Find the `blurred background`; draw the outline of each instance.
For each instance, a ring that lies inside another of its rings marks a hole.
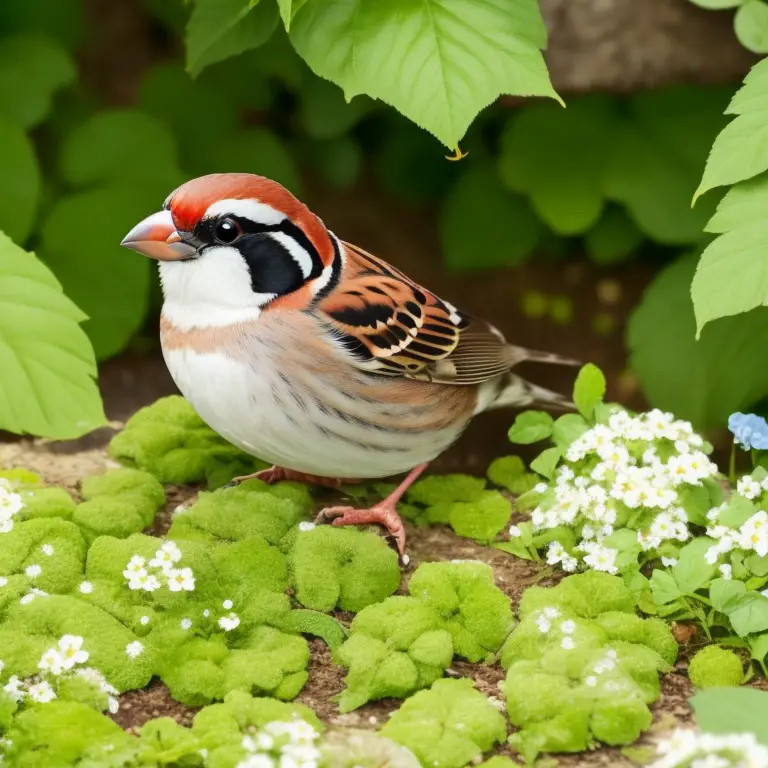
[[[710,323],[697,343],[689,289],[698,254],[709,237],[702,232],[719,199],[713,192],[691,207],[711,143],[727,121],[722,112],[756,57],[735,35],[733,11],[710,11],[687,0],[540,0],[549,33],[547,60],[554,86],[567,103],[566,111],[552,101],[504,98],[481,113],[460,148],[469,155],[452,163],[438,141],[385,105],[360,95],[347,104],[339,88],[313,74],[289,44],[273,2],[259,4],[259,27],[273,32],[260,46],[191,74],[185,69],[184,31],[191,7],[180,0],[4,0],[0,5],[0,228],[49,264],[68,294],[91,318],[85,325],[100,362],[100,381],[109,417],[119,419],[174,388],[160,356],[156,329],[161,301],[155,265],[118,246],[125,233],[185,179],[210,172],[241,171],[270,175],[300,197],[340,236],[382,256],[448,300],[493,322],[514,342],[598,363],[609,380],[609,397],[636,408],[650,402],[707,429],[721,427],[730,411],[756,404],[768,390],[761,340],[768,329],[768,309]],[[490,457],[508,451],[506,432],[513,414],[497,413],[480,418],[446,460],[444,466],[483,470]],[[536,371],[541,382],[569,392],[573,371]]]

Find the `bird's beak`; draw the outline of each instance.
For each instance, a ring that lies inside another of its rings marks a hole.
[[[170,211],[164,210],[149,216],[139,223],[126,235],[120,244],[146,256],[161,261],[171,261],[189,259],[195,257],[198,249],[193,245],[183,240],[174,223]]]

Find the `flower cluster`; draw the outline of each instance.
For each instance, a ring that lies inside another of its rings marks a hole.
[[[705,533],[716,541],[707,551],[705,557],[708,563],[715,565],[727,554],[740,550],[747,555],[754,553],[759,557],[768,556],[768,513],[757,505],[766,505],[763,496],[768,490],[768,475],[759,480],[754,476],[745,476],[738,480],[735,494],[725,503],[710,510],[707,515],[709,525]],[[719,566],[722,577],[728,579],[732,577],[732,566],[728,563],[724,563]],[[754,475],[763,474],[762,470],[758,470]],[[735,508],[740,514],[734,515]]]
[[[192,569],[188,567],[176,567],[182,556],[182,552],[173,541],[167,541],[157,551],[152,559],[147,563],[146,559],[138,555],[132,556],[123,573],[131,590],[142,590],[151,592],[161,588],[164,582],[170,591],[174,592],[185,591],[193,591],[195,587],[195,578]]]
[[[734,436],[735,443],[741,445],[744,450],[756,449],[763,450],[768,449],[768,422],[763,418],[754,414],[745,414],[736,412],[730,415],[728,422],[728,428]]]
[[[117,691],[97,669],[80,666],[88,662],[89,654],[82,647],[84,642],[82,636],[64,635],[59,640],[57,646],[46,650],[38,663],[39,675],[23,680],[13,674],[1,690],[18,704],[28,700],[37,703],[47,703],[57,698],[59,683],[68,677],[74,676],[84,680],[106,697],[108,711],[114,713],[118,711]],[[4,665],[0,660],[0,674]]]
[[[658,758],[650,768],[727,768],[731,766],[738,768],[757,768],[768,765],[768,748],[758,743],[753,733],[722,735],[696,732],[692,730],[676,729],[670,738],[662,741],[657,746]]]
[[[670,414],[654,410],[634,417],[623,411],[611,413],[607,424],[599,424],[585,431],[569,445],[551,483],[539,483],[533,490],[538,502],[530,517],[536,534],[565,526],[576,534],[576,543],[569,547],[565,541],[556,540],[549,543],[546,558],[550,565],[559,564],[565,571],[574,571],[580,566],[613,574],[618,572],[617,558],[620,551],[611,537],[621,529],[630,529],[632,545],[644,552],[656,553],[665,543],[671,543],[674,549],[689,538],[688,518],[680,495],[688,489],[716,476],[717,468],[704,452],[704,442],[688,422],[677,420]],[[509,531],[514,536],[520,529]]]
[[[317,768],[321,757],[317,744],[319,733],[304,720],[297,719],[291,722],[276,721],[266,724],[263,729],[243,737],[242,746],[248,753],[246,757],[238,763],[237,768]]]
[[[14,521],[13,519],[24,506],[24,503],[20,494],[12,492],[10,485],[4,478],[0,478],[0,534],[10,532],[14,526]]]

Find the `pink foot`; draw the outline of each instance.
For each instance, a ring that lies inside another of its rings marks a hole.
[[[343,484],[356,482],[353,480],[347,480],[339,478],[327,478],[299,472],[283,468],[275,466],[244,476],[235,477],[229,485],[234,486],[251,479],[258,479],[270,485],[284,480],[301,482],[313,485],[337,489]]]

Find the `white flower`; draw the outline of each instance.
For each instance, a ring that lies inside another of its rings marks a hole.
[[[589,687],[595,687],[597,684],[597,677],[595,676],[588,676],[585,680],[585,684]]]
[[[753,549],[758,555],[762,557],[768,554],[768,515],[765,511],[760,510],[747,520],[742,526],[739,532],[738,539],[740,546],[745,549]]]
[[[137,555],[134,555],[130,560],[123,572],[123,575],[127,580],[132,581],[147,575],[147,571],[145,566],[146,562],[144,558]]]
[[[562,622],[560,626],[561,632],[567,635],[573,634],[576,628],[575,622],[572,620],[567,620]]]
[[[561,647],[566,650],[572,650],[575,646],[573,638],[569,636],[566,636],[561,639]]]
[[[218,624],[223,630],[228,632],[233,630],[237,628],[240,624],[240,620],[236,613],[231,613],[226,616],[219,618]]]
[[[546,617],[542,616],[538,616],[535,621],[538,628],[541,633],[545,633],[549,632],[551,625],[550,621]]]
[[[7,533],[11,531],[14,525],[13,518],[24,506],[22,498],[19,494],[10,492],[6,487],[0,487],[0,533]]]
[[[615,565],[615,561],[618,554],[616,549],[611,548],[600,545],[594,545],[588,555],[584,559],[585,564],[598,571],[604,571],[613,574],[617,573],[618,569]]]
[[[561,566],[565,572],[573,572],[577,569],[578,565],[578,560],[574,557],[568,557],[563,559]]]
[[[224,601],[223,601],[222,605],[225,610],[231,610],[233,606],[233,601],[228,599]]]
[[[193,591],[195,588],[195,578],[191,568],[187,567],[179,569],[168,569],[166,572],[168,587],[172,592],[183,591]]]
[[[202,613],[202,615],[206,618],[208,618],[210,615],[210,610],[208,609],[204,609]]]
[[[568,557],[568,554],[562,545],[558,541],[554,541],[549,544],[547,552],[546,561],[549,565],[554,565],[561,562],[563,559]]]
[[[538,494],[542,494],[546,492],[548,488],[547,484],[542,482],[535,485],[533,491]],[[566,469],[564,466],[560,469]]]
[[[1,689],[12,699],[18,703],[22,701],[26,695],[26,691],[24,690],[23,681],[19,679],[15,674],[9,678],[8,683]]]
[[[663,566],[668,568],[673,567],[678,564],[678,559],[673,557],[666,557],[662,556],[661,561]]]
[[[46,543],[41,546],[41,552],[47,556],[52,556],[54,553],[54,547],[50,544]]]
[[[723,579],[726,580],[732,580],[732,566],[729,564],[722,564],[719,566],[719,570]]]
[[[94,588],[93,584],[89,581],[82,581],[79,586],[79,591],[83,594],[90,594],[93,592]]]
[[[36,597],[47,597],[48,593],[40,589],[36,588],[32,588],[29,592],[20,599],[20,603],[24,605],[31,603]]]
[[[157,590],[162,586],[160,580],[154,575],[150,575],[145,571],[133,577],[129,580],[128,585],[129,589],[134,590],[142,590],[150,592]]]
[[[737,482],[737,493],[742,496],[750,500],[752,500],[760,496],[763,490],[762,485],[748,476],[740,478]]]
[[[38,664],[38,668],[42,671],[49,672],[55,676],[59,675],[65,670],[64,659],[57,649],[51,648],[44,652]]]
[[[80,664],[84,663],[88,660],[89,656],[87,651],[82,650],[83,638],[79,636],[69,635],[63,635],[60,639],[58,644],[65,669],[70,669],[76,664]]]
[[[40,576],[42,572],[42,567],[38,564],[33,564],[25,567],[25,573],[27,577],[31,580],[33,580]]]
[[[542,613],[545,617],[552,620],[558,618],[560,615],[560,610],[553,606],[548,606],[543,609]]]
[[[8,581],[6,577],[0,577],[0,588],[6,586]]]
[[[520,528],[516,525],[512,525],[509,529],[509,533],[510,537],[515,538],[519,538],[522,534]]]
[[[143,644],[138,641],[135,641],[130,643],[126,646],[125,651],[128,657],[132,660],[138,657],[144,650]]]
[[[177,545],[171,541],[167,541],[157,550],[153,559],[149,561],[149,566],[155,568],[159,568],[163,570],[169,569],[181,559],[182,555],[181,551]]]
[[[187,630],[191,628],[192,624],[192,620],[188,618],[183,618],[180,623],[180,625],[183,630]]]
[[[302,532],[307,532],[312,530],[317,526],[313,523],[308,521],[303,521],[299,523],[299,530]]]
[[[148,625],[150,621],[150,616],[148,615],[142,615],[140,619],[140,624],[144,626]]]
[[[48,703],[56,698],[56,693],[47,681],[42,681],[37,683],[33,684],[28,687],[28,693],[30,698],[34,701],[40,703]]]
[[[264,754],[251,754],[237,764],[236,768],[275,768],[276,764],[274,759]],[[281,761],[281,768],[282,768],[282,759]]]

